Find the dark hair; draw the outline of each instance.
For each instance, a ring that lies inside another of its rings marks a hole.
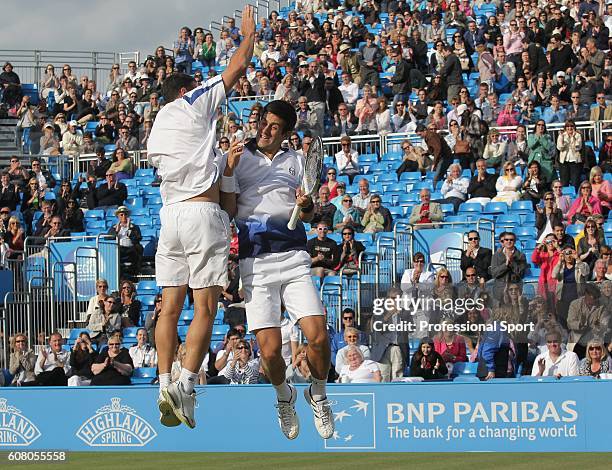
[[[539,162],[535,160],[532,160],[530,164],[529,162],[528,168],[535,165],[536,167],[537,165],[538,170],[541,171],[541,166]]]
[[[593,284],[585,284],[584,289],[584,294],[592,297],[595,299],[599,299],[601,296],[601,292],[597,285]]]
[[[226,336],[227,340],[228,339],[233,336],[237,336],[240,338],[244,337],[243,336],[241,332],[235,328],[231,328],[228,332]]]
[[[412,361],[418,363],[425,357],[430,366],[430,369],[434,367],[438,358],[433,340],[426,337],[421,340],[419,344],[418,348],[414,353]],[[424,356],[422,352],[422,345],[429,344],[431,348],[431,352],[428,356]]]
[[[182,73],[173,73],[164,80],[162,87],[162,94],[167,102],[170,102],[178,98],[181,87],[182,88],[192,89],[195,85],[195,81],[192,76]]]
[[[283,132],[293,131],[297,121],[297,118],[295,110],[288,102],[280,100],[274,100],[269,103],[265,106],[263,110],[263,114],[270,113],[282,118],[285,125],[284,126]]]

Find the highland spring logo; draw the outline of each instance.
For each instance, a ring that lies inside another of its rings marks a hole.
[[[143,447],[158,435],[150,424],[136,414],[135,410],[125,405],[121,405],[121,398],[113,397],[110,405],[106,405],[97,410],[95,415],[88,419],[77,431],[76,435],[89,446],[96,447]]]
[[[13,447],[29,446],[33,442],[39,438],[41,434],[37,427],[27,418],[21,414],[20,410],[7,404],[7,399],[0,397],[0,446]]]

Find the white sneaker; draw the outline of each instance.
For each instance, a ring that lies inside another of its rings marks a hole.
[[[319,435],[324,439],[328,439],[332,437],[335,429],[333,415],[331,407],[327,398],[320,401],[314,401],[310,393],[310,385],[304,389],[304,395],[307,402],[311,407],[313,411],[314,423]]]
[[[295,404],[297,397],[297,391],[293,385],[289,384],[288,385],[291,390],[291,398],[289,402],[280,401],[279,400],[275,406],[278,410],[278,421],[282,431],[287,438],[291,440],[295,439],[299,433],[299,422],[298,417],[295,411]]]
[[[196,425],[194,417],[195,399],[195,392],[188,394],[185,392],[179,382],[173,382],[166,388],[162,390],[162,397],[167,402],[176,418],[189,427],[193,429]]]
[[[165,399],[161,393],[160,394],[157,404],[160,412],[160,423],[165,426],[169,427],[173,427],[178,426],[181,422],[175,415],[169,402]]]

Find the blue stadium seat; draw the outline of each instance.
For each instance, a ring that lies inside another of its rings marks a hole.
[[[150,217],[140,216],[135,216],[137,217],[132,217],[131,220],[134,224],[139,226],[140,227],[150,227],[152,226],[152,222]]]
[[[144,177],[154,177],[154,172],[153,168],[148,168],[144,169],[137,169],[134,175],[135,178]]]
[[[506,203],[502,202],[490,202],[485,205],[483,212],[485,214],[506,214],[508,211],[508,207]]]
[[[135,338],[137,334],[137,332],[139,328],[137,327],[127,327],[122,329],[124,330],[122,331],[124,339],[125,338]]]
[[[213,328],[212,335],[217,336],[225,336],[229,330],[230,326],[226,324],[222,324],[220,325],[214,325]]]
[[[147,196],[146,199],[146,206],[151,207],[149,206],[159,205],[161,208],[162,202],[161,196],[157,195],[153,195],[155,196]]]
[[[453,215],[454,213],[454,208],[453,204],[442,204],[441,207],[442,212],[446,215]]]
[[[128,199],[126,199],[125,204],[130,209],[134,207],[143,207],[143,200],[142,198],[138,196],[133,196],[135,197],[128,197]]]
[[[143,367],[139,368],[135,368],[132,377],[141,378],[155,378],[157,375],[157,368],[155,367]]]
[[[406,191],[406,183],[398,182],[390,184],[386,187],[386,191],[384,192],[393,192],[402,193]]]
[[[106,230],[106,222],[103,220],[95,220],[91,219],[93,220],[86,221],[86,228],[88,232],[95,231],[102,231]]]
[[[355,237],[354,238],[355,240],[365,244],[368,244],[372,242],[372,235],[368,233],[355,233]]]
[[[504,214],[497,217],[496,221],[496,225],[507,225],[505,226],[517,225],[521,223],[520,217],[518,214],[514,213],[515,214]],[[501,203],[504,204],[505,206],[505,203]]]
[[[562,194],[570,196],[572,199],[575,198],[576,194],[576,191],[574,187],[572,186],[562,187]]]
[[[99,123],[98,121],[90,121],[86,123],[84,130],[84,132],[90,132],[93,134]]]
[[[326,276],[323,280],[323,285],[330,284],[341,284],[341,281],[340,276]]]
[[[516,227],[513,231],[515,235],[519,238],[531,239],[535,239],[537,236],[537,229],[534,227],[518,226],[520,227]]]
[[[376,183],[381,182],[393,182],[393,183],[397,182],[397,175],[393,172],[389,173],[385,173],[379,176]]]
[[[464,213],[474,212],[478,213],[482,212],[482,205],[478,203],[464,203],[460,204],[458,212],[459,214]]]
[[[194,310],[190,308],[191,309],[184,309],[181,313],[179,320],[183,322],[184,326],[190,324],[194,317]]]
[[[157,292],[159,291],[159,287],[157,285],[155,281],[149,280],[144,280],[137,283],[137,291],[153,291]]]
[[[533,205],[531,201],[526,201],[518,200],[520,201],[515,201],[511,203],[511,208],[510,208],[512,212],[533,212]]]
[[[337,232],[332,232],[334,233],[328,233],[328,238],[329,238],[335,241],[336,243],[340,243],[342,240],[342,236],[341,234]]]
[[[388,207],[388,209],[390,213],[393,217],[394,219],[399,217],[403,217],[405,214],[405,208],[400,206],[390,206],[392,207]]]
[[[478,363],[474,362],[458,362],[454,364],[452,374],[453,376],[468,375],[475,375],[478,367]]]
[[[182,341],[183,339],[183,342],[186,338],[187,333],[188,329],[188,326],[184,325],[180,326],[178,326],[177,331],[178,334]]]
[[[131,209],[130,210],[130,216],[133,218],[137,216],[141,216],[148,217],[150,216],[150,209],[148,208],[140,207],[136,207]]]
[[[86,221],[101,220],[105,219],[105,214],[104,210],[100,209],[92,209],[87,211],[84,215],[84,217]]]
[[[428,189],[433,192],[433,182],[431,181],[421,181],[419,182],[414,182],[412,190],[417,192],[423,189]],[[432,199],[434,199],[433,196]]]
[[[571,235],[569,236],[575,237],[581,233],[584,229],[584,225],[582,224],[574,224],[566,227],[566,234]]]
[[[421,180],[421,173],[419,172],[405,172],[401,173],[399,178],[400,182],[403,181],[412,181],[417,182]]]
[[[149,291],[146,293],[138,291],[138,299],[141,303],[141,307],[142,311],[150,311],[154,310],[155,306],[155,301],[156,293]]]

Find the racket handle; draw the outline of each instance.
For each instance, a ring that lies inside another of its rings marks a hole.
[[[287,225],[288,229],[291,230],[295,230],[298,221],[300,217],[300,214],[301,210],[300,206],[296,205],[293,210],[291,217]]]

